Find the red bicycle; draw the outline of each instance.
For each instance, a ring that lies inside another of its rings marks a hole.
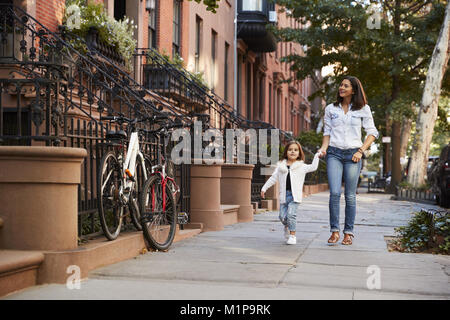
[[[141,222],[143,233],[150,246],[157,250],[167,250],[172,243],[175,235],[177,221],[181,218],[178,216],[177,203],[177,195],[180,191],[174,179],[174,167],[173,162],[167,160],[166,151],[169,139],[170,129],[175,128],[184,127],[184,123],[176,123],[163,125],[157,130],[150,132],[158,136],[163,146],[160,164],[152,166],[152,172],[142,189],[140,202]]]

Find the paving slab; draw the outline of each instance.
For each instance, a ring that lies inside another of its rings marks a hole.
[[[330,265],[311,263],[300,263],[291,269],[282,282],[287,284],[287,286],[303,286],[320,287],[343,288],[356,290],[373,288],[382,292],[399,293],[412,293],[422,295],[450,295],[450,288],[448,282],[448,277],[442,272],[434,270],[414,268],[410,269],[406,268],[399,268],[379,267],[379,273],[380,279],[378,288],[370,279],[374,272],[365,266]]]

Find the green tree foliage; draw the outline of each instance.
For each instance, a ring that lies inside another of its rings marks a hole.
[[[431,145],[430,150],[430,156],[439,156],[442,148],[450,142],[450,123],[448,120],[450,117],[450,96],[445,97],[441,97],[438,108],[438,116],[437,120],[435,124],[433,136]]]
[[[314,131],[302,131],[296,139],[301,145],[302,147],[307,149],[314,153],[321,147],[322,144],[323,132],[317,133]]]
[[[219,6],[219,1],[221,0],[194,0],[195,2],[199,3],[203,2],[207,7],[206,9],[211,12],[216,13],[216,10]],[[188,0],[191,1],[193,1],[192,0]]]
[[[275,31],[281,41],[292,41],[308,46],[305,55],[287,55],[282,60],[293,64],[292,69],[299,80],[314,75],[315,70],[330,65],[335,65],[333,74],[324,78],[322,82],[323,88],[318,94],[326,98],[329,103],[336,99],[336,85],[342,76],[349,74],[357,76],[362,82],[371,106],[373,106],[379,119],[384,119],[387,111],[394,118],[401,119],[405,114],[412,115],[408,101],[419,101],[421,97],[420,87],[425,79],[425,75],[443,18],[444,8],[444,1],[419,1],[401,0],[395,1],[401,5],[397,8],[393,7],[394,1],[383,1],[383,8],[379,29],[368,29],[367,22],[371,15],[365,2],[349,0],[280,0],[276,2],[292,12],[291,16],[309,27],[300,29],[282,28]],[[414,4],[429,2],[429,7],[421,7],[418,12]],[[394,19],[398,20],[398,28],[394,24]],[[428,13],[424,12],[425,8],[429,9]]]
[[[306,53],[285,56],[281,60],[293,65],[291,69],[299,80],[309,76],[314,77],[315,70],[320,70],[326,66],[334,66],[333,73],[325,77],[322,82],[322,90],[309,97],[310,101],[317,95],[324,97],[328,103],[335,101],[337,94],[337,85],[344,75],[353,75],[361,79],[374,115],[376,125],[381,132],[380,137],[390,133],[391,123],[385,120],[389,118],[399,128],[399,124],[404,117],[412,118],[415,111],[411,108],[412,102],[420,103],[427,70],[443,19],[446,1],[432,0],[394,0],[376,1],[348,0],[278,0],[277,3],[290,10],[288,14],[303,24],[303,28],[280,28],[272,27],[280,41],[288,42],[292,41],[306,46]],[[369,4],[378,5],[379,25],[369,23],[378,17],[369,8]],[[443,83],[443,96],[450,87],[448,74]]]

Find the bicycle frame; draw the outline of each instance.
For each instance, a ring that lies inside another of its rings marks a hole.
[[[138,134],[135,130],[131,135],[122,169],[123,184],[119,190],[119,194],[122,199],[127,203],[131,194],[131,190],[133,190],[136,182],[135,180],[136,172],[135,173],[137,157],[141,163],[142,167],[142,171],[144,176],[144,181],[148,180],[147,173],[145,165],[144,157],[139,147],[139,139]],[[124,191],[128,190],[128,192]],[[128,175],[127,170],[129,173]]]
[[[163,165],[156,165],[152,167],[152,176],[155,175],[159,175],[161,176],[162,186],[162,194],[163,200],[162,207],[163,213],[166,209],[166,189],[167,181],[171,181],[177,189],[176,193],[177,191],[178,193],[178,187],[175,181],[172,177],[166,175],[165,170],[166,165],[165,164],[165,159]],[[152,204],[154,208],[155,204],[155,202],[154,204],[155,198],[153,193],[152,195]],[[157,171],[156,169],[161,166],[162,170],[161,171]]]

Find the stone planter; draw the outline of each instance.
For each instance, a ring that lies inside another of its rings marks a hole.
[[[81,172],[81,163],[87,154],[86,149],[50,147],[24,147],[14,146],[10,147],[2,146],[0,150],[0,202],[1,208],[0,217],[3,221],[3,225],[0,229],[0,249],[31,250],[67,250],[76,249],[78,244],[77,218],[78,220],[77,195]]]
[[[244,164],[222,164],[220,196],[221,195],[221,204],[239,205],[238,222],[248,222],[253,221],[253,208],[251,202],[251,182],[254,165]]]
[[[221,164],[208,165],[204,164],[191,164],[191,185],[190,208],[190,219],[191,223],[203,223],[204,227],[203,231],[213,231],[222,230],[224,226],[223,211],[221,208],[220,196],[221,178]]]

